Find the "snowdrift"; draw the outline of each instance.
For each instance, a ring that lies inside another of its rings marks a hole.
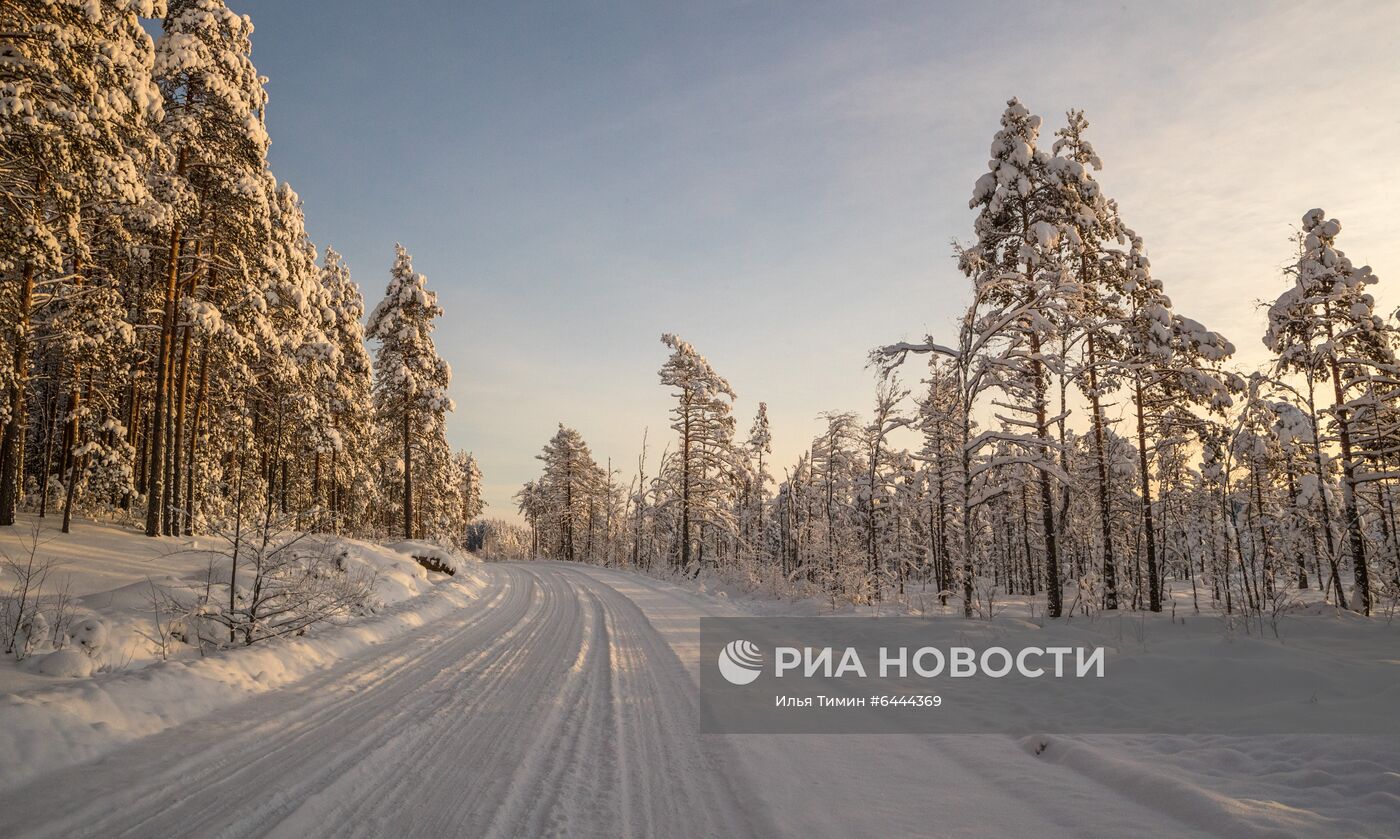
[[[115,525],[81,523],[67,536],[43,532],[36,553],[55,564],[48,585],[72,599],[70,626],[102,636],[94,649],[84,649],[71,628],[61,650],[40,649],[20,662],[7,655],[0,664],[0,755],[0,784],[13,784],[66,765],[96,757],[117,745],[205,715],[257,693],[288,685],[313,672],[472,604],[482,586],[478,562],[422,542],[454,575],[428,572],[415,558],[419,543],[383,545],[344,537],[321,537],[349,571],[373,574],[373,597],[360,614],[320,623],[295,636],[271,639],[249,646],[210,650],[172,638],[160,644],[152,591],[188,591],[212,578],[227,580],[227,563],[208,539],[150,539]],[[0,534],[0,549],[10,556],[22,555],[33,546],[31,535],[16,527]]]

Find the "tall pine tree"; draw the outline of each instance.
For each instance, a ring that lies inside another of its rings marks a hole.
[[[413,455],[439,427],[445,414],[455,407],[446,390],[452,377],[450,367],[438,354],[431,336],[435,320],[443,315],[435,294],[427,289],[427,278],[414,271],[410,255],[401,245],[396,245],[396,257],[385,296],[372,313],[366,326],[366,336],[379,344],[374,363],[376,377],[374,399],[376,415],[381,427],[398,439],[398,449],[401,454],[402,531],[406,539],[415,536]]]

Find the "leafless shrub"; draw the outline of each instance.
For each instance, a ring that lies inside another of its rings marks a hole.
[[[226,604],[214,602],[212,576],[195,614],[201,619],[224,627],[229,642],[250,645],[270,638],[302,633],[312,625],[361,612],[374,598],[375,574],[350,567],[344,549],[336,549],[330,539],[294,530],[294,518],[276,515],[268,505],[255,528],[244,527],[239,517],[232,528],[221,533],[228,548],[212,552],[228,560],[230,570]]]
[[[46,609],[43,601],[45,589],[60,563],[40,555],[40,524],[34,523],[20,556],[12,556],[0,549],[0,569],[10,581],[9,589],[0,599],[0,645],[5,653],[22,659],[34,651],[54,644],[56,639],[61,639],[71,606],[66,585],[61,588],[59,598]]]
[[[147,604],[152,616],[151,629],[139,628],[135,631],[155,647],[162,660],[167,660],[175,644],[184,642],[187,638],[185,627],[190,614],[190,609],[168,590],[158,586],[148,578]]]
[[[1267,617],[1275,638],[1280,638],[1280,625],[1284,616],[1300,607],[1302,602],[1294,590],[1282,588],[1276,588],[1265,605],[1268,610]]]
[[[998,607],[996,601],[999,586],[984,578],[977,578],[974,582],[973,590],[974,596],[974,611],[979,618],[990,621],[998,615],[1003,607]]]

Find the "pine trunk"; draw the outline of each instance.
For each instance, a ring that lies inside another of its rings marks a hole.
[[[1372,603],[1364,538],[1361,527],[1360,516],[1356,501],[1355,476],[1356,465],[1353,455],[1351,436],[1339,366],[1335,358],[1330,361],[1331,374],[1334,392],[1334,411],[1338,428],[1343,470],[1342,493],[1344,512],[1350,543],[1358,603],[1356,609],[1369,617],[1372,607]],[[1331,328],[1329,323],[1329,340],[1331,335]]]
[[[691,557],[690,534],[690,479],[692,439],[690,423],[689,400],[688,396],[682,406],[683,418],[681,476],[682,481],[681,500],[681,516],[679,537],[680,543],[680,568],[684,569],[689,567]]]
[[[191,338],[190,330],[188,326],[181,328],[181,348],[179,358],[175,402],[174,434],[170,444],[173,456],[170,508],[175,534],[183,533],[187,526],[184,517],[185,507],[182,490],[183,478],[185,474],[184,458],[186,451],[185,441],[187,396],[190,371],[189,359]]]
[[[74,386],[69,405],[70,414],[71,462],[62,515],[61,533],[69,533],[71,529],[71,521],[77,486],[80,477],[81,461],[86,459],[77,452],[81,445],[81,425],[79,415],[81,404],[81,391],[77,382],[80,371],[74,370]]]
[[[1144,397],[1141,380],[1134,383],[1134,403],[1136,414],[1136,423],[1140,493],[1142,506],[1143,540],[1146,556],[1149,598],[1148,603],[1150,611],[1160,612],[1162,608],[1162,594],[1159,581],[1154,522],[1152,512],[1152,501],[1147,443]]]
[[[403,503],[404,539],[413,539],[413,483],[412,460],[411,421],[410,412],[406,409],[403,416],[403,425],[402,429],[403,443],[404,474],[403,487]]]
[[[49,496],[49,476],[53,470],[53,461],[55,433],[59,404],[56,394],[48,398],[49,407],[44,418],[44,444],[43,467],[40,494],[39,518],[46,518]]]
[[[196,471],[198,452],[198,445],[203,417],[203,411],[207,396],[208,361],[209,350],[206,345],[201,353],[198,377],[198,383],[190,429],[188,453],[185,469],[184,516],[184,535],[193,535],[193,527],[196,505],[195,501]]]
[[[1061,579],[1054,506],[1054,498],[1049,471],[1038,467],[1037,471],[1042,512],[1042,525],[1046,554],[1045,558],[1047,605],[1048,616],[1054,618],[1061,617],[1063,608]],[[1032,329],[1030,336],[1030,347],[1033,358],[1033,365],[1036,430],[1037,437],[1048,446],[1050,442],[1046,408],[1046,386],[1044,365],[1040,359],[1041,347],[1039,336]]]
[[[153,537],[160,535],[162,528],[162,514],[164,498],[165,434],[168,369],[172,350],[181,241],[181,227],[178,221],[173,223],[169,239],[168,260],[164,296],[164,310],[157,357],[147,480],[147,493],[146,536]],[[183,174],[185,153],[181,152],[177,173]]]
[[[1105,446],[1105,432],[1096,365],[1096,346],[1092,333],[1087,340],[1087,349],[1089,357],[1089,379],[1098,484],[1098,497],[1103,548],[1104,609],[1113,610],[1118,609],[1117,572],[1113,543],[1110,499],[1109,476]]]
[[[15,521],[15,514],[21,483],[21,450],[24,443],[26,390],[29,374],[29,334],[34,285],[34,271],[32,265],[26,264],[23,274],[18,303],[18,318],[12,355],[12,378],[8,395],[9,417],[0,436],[0,525],[12,525]]]

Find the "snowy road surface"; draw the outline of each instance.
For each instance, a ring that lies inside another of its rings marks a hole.
[[[1130,836],[1265,835],[1254,821],[1235,817],[1229,802],[1167,796],[1154,810],[1152,790],[1108,787],[1068,767],[1041,760],[1010,737],[716,736],[696,733],[698,617],[731,613],[729,605],[636,575],[558,563],[485,565],[488,588],[474,608],[463,609],[287,687],[120,747],[100,759],[0,793],[0,834],[20,836],[659,836]]]

